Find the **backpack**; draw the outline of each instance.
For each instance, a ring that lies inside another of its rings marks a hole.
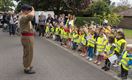
[[[128,65],[132,65],[132,55],[128,55],[128,57],[131,59],[128,61]]]
[[[128,65],[132,65],[132,60],[129,60],[128,63]]]

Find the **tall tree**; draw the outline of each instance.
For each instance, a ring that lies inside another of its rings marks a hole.
[[[109,5],[111,4],[111,0],[102,0],[105,2]]]
[[[0,10],[3,11],[9,11],[13,9],[11,8],[15,6],[13,2],[13,0],[0,0]]]
[[[35,10],[53,10],[58,13],[58,12],[67,10],[67,11],[71,10],[73,13],[77,13],[78,10],[82,8],[79,7],[81,6],[81,2],[85,0],[21,0],[21,4],[24,3],[30,4],[31,5],[35,7]],[[91,0],[86,0],[89,1]],[[20,0],[16,0],[18,1]]]
[[[89,15],[94,16],[94,14],[98,15],[102,15],[104,13],[109,14],[107,13],[111,13],[110,7],[109,6],[106,2],[99,0],[99,1],[92,3],[86,10]]]
[[[79,10],[81,5],[81,2],[84,0],[63,0],[68,8],[72,10],[75,15]],[[87,0],[89,1],[91,0]]]
[[[120,0],[120,4],[119,2],[118,5],[113,7],[113,12],[114,12],[118,13],[123,11],[129,9],[131,6],[128,1],[129,0]]]

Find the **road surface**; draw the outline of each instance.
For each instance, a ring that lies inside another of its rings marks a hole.
[[[35,39],[34,58],[33,63],[35,71],[36,69],[36,74],[32,75],[28,75],[23,73],[22,56],[23,56],[21,43],[20,42],[20,37],[14,36],[11,37],[7,34],[9,33],[3,33],[1,30],[0,33],[0,80],[115,80],[113,77],[103,72],[99,69],[96,68],[82,60],[77,57],[70,54],[66,51],[55,45],[46,40],[47,39],[36,37]]]

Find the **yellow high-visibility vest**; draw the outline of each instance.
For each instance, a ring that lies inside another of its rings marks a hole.
[[[92,38],[88,40],[87,46],[89,46],[94,47],[95,45],[95,40],[93,35]]]
[[[128,53],[129,52],[125,51],[119,64],[119,65],[123,65],[121,66],[126,70],[132,69],[132,65],[128,65],[128,61],[131,60],[132,60],[132,57],[127,57]]]
[[[68,36],[68,32],[65,32],[65,30],[63,30],[63,38],[66,38],[67,40]]]
[[[53,26],[51,29],[52,34],[53,32],[54,34],[54,30],[55,30]]]
[[[106,47],[106,45],[108,41],[107,39],[106,41],[104,37],[98,37],[97,41],[96,45],[97,43],[97,51],[100,52],[104,52],[104,51]]]
[[[49,27],[47,25],[46,27],[46,33],[50,32],[49,31]]]
[[[63,38],[63,33],[64,29],[62,28],[60,28],[60,37]]]
[[[79,35],[78,34],[78,38],[77,43],[80,44],[81,42],[81,40],[83,36],[83,34]]]
[[[86,43],[85,34],[83,34],[81,41],[82,44],[85,45],[86,45]]]
[[[79,37],[77,33],[73,33],[73,42],[76,42],[77,44],[78,40]]]
[[[119,53],[120,53],[120,50],[122,43],[125,43],[124,51],[126,48],[127,43],[125,39],[122,39],[115,42],[116,47],[115,50],[115,51]]]
[[[110,55],[111,48],[114,46],[111,44],[107,44],[105,50],[107,52],[108,56],[106,57],[110,57],[114,55],[114,50]]]
[[[59,34],[59,30],[58,26],[55,30],[55,34],[58,35]]]

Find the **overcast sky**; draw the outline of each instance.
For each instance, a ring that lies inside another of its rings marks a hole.
[[[110,0],[113,2],[117,2],[117,3],[121,1],[119,0]],[[128,1],[132,6],[132,0],[128,0]]]

